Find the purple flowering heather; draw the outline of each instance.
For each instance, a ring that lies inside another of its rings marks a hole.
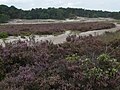
[[[106,45],[99,37],[91,37],[93,36],[85,37],[80,37],[70,36],[72,37],[68,37],[68,42],[62,44],[54,45],[53,43],[49,42],[34,43],[31,45],[29,45],[25,42],[20,42],[12,44],[7,44],[6,47],[0,47],[0,80],[1,78],[0,85],[0,89],[3,90],[94,90],[119,90],[120,88],[120,46],[119,48],[120,43],[119,40],[113,41],[115,42],[110,42]],[[106,48],[107,46],[107,52],[106,50],[105,52]]]

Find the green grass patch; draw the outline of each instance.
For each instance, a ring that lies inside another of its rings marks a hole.
[[[101,38],[103,42],[107,43],[111,42],[115,40],[119,40],[120,38],[120,31],[115,31],[117,32],[107,32],[104,34],[100,36],[100,40]]]

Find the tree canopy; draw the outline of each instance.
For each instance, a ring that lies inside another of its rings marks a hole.
[[[2,14],[0,14],[0,23],[4,23],[8,21],[10,19],[8,15]]]
[[[109,18],[120,19],[120,12],[111,12],[99,10],[98,11],[96,10],[88,10],[80,8],[61,8],[63,7],[57,8],[49,8],[45,9],[43,8],[39,8],[28,10],[17,9],[16,7],[12,6],[9,7],[5,5],[0,5],[0,14],[10,16],[10,19],[62,19],[71,18],[75,18],[77,16],[82,17],[86,17],[95,18],[100,17]]]

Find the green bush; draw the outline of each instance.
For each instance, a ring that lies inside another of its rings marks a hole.
[[[6,32],[0,32],[0,39],[3,38],[7,38],[8,37],[8,33]]]
[[[68,55],[66,58],[66,60],[71,61],[76,61],[80,59],[80,56],[77,55],[77,53],[71,55]]]
[[[100,78],[101,77],[105,77],[105,76],[109,78],[109,77],[113,77],[120,69],[120,64],[116,59],[112,58],[110,58],[110,56],[106,54],[101,54],[97,59],[95,64],[94,64],[92,68],[89,69],[87,68],[86,76],[89,78],[92,77]],[[87,65],[90,66],[90,65],[91,64]]]

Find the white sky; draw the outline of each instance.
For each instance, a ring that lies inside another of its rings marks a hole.
[[[25,9],[37,8],[41,8],[56,7],[68,7],[79,8],[92,9],[97,10],[101,10],[116,11],[120,11],[120,0],[58,0],[60,1],[54,0],[0,0],[0,4],[4,4],[9,6],[13,5],[18,8]]]

